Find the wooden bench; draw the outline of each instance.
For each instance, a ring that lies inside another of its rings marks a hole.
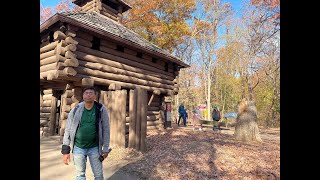
[[[208,126],[213,128],[214,124],[214,121],[210,120],[198,120],[194,122],[197,124],[201,124],[201,126],[205,125],[209,125]],[[220,125],[221,127],[221,122],[218,122],[217,124],[217,128],[216,131],[217,129],[220,133],[221,130]]]

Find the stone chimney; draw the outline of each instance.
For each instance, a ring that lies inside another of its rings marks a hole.
[[[128,5],[128,4],[121,0],[72,0],[72,2],[80,7],[82,12],[90,12],[94,11],[100,14],[119,22],[119,21],[122,17],[122,13],[126,12],[128,10],[132,8]]]

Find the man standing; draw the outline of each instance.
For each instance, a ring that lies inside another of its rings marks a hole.
[[[65,131],[63,139],[63,143],[61,152],[63,155],[63,161],[67,166],[70,161],[70,151],[72,148],[73,157],[76,173],[76,180],[85,180],[86,165],[87,157],[88,156],[95,180],[104,180],[102,162],[108,155],[109,151],[110,133],[110,129],[108,115],[106,108],[101,104],[95,101],[96,97],[96,92],[94,87],[88,87],[83,89],[83,102],[81,102],[74,108],[70,111],[67,119]]]
[[[217,129],[217,126],[218,122],[221,118],[220,112],[218,108],[218,106],[214,106],[214,109],[212,113],[212,118],[214,122],[212,123],[214,123],[213,130]]]

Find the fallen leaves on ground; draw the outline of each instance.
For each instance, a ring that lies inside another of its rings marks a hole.
[[[211,128],[204,131],[194,131],[189,128],[174,128],[161,131],[148,131],[147,138],[147,152],[141,153],[129,148],[123,149],[119,148],[115,148],[108,158],[112,161],[125,160],[130,162],[122,168],[125,172],[137,174],[142,179],[173,179],[177,180],[182,179],[253,179],[280,179],[280,133],[279,129],[270,129],[272,130],[261,129],[260,134],[263,140],[263,143],[245,143],[234,140],[232,136],[233,131],[223,129],[221,133],[213,132]]]

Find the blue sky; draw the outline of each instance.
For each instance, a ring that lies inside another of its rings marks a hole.
[[[40,0],[40,3],[45,7],[53,7],[58,4],[58,2],[62,1],[60,0]],[[243,0],[222,0],[225,2],[231,2],[232,6],[236,9],[234,10],[240,10],[240,7]]]

